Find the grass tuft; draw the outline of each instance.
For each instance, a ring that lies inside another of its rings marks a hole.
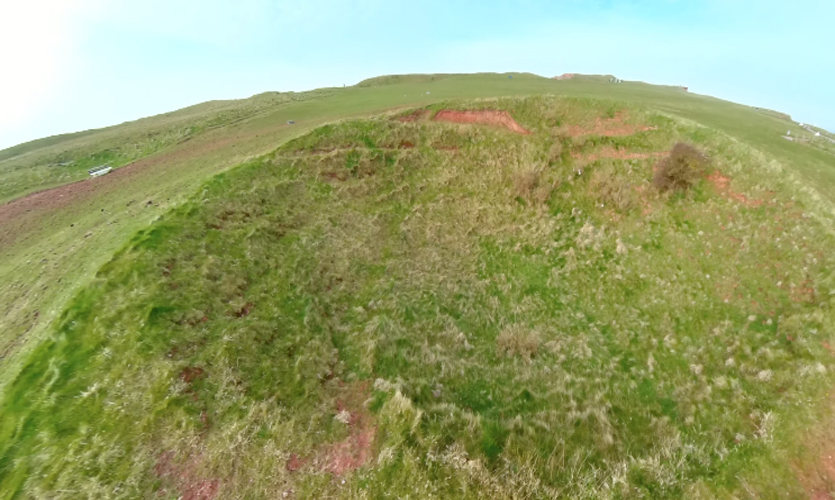
[[[499,356],[519,356],[524,360],[529,363],[536,354],[541,343],[540,335],[537,332],[528,330],[521,325],[512,325],[502,330],[496,340],[497,352]]]
[[[634,187],[626,176],[616,173],[612,168],[593,171],[589,185],[590,192],[597,198],[603,208],[608,207],[613,208],[620,212],[627,212],[637,206],[638,202],[638,197]]]

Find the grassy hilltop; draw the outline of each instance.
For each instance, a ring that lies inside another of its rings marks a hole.
[[[519,74],[381,77],[353,87],[208,104],[99,131],[47,139],[0,152],[0,177],[13,179],[0,212],[3,301],[0,436],[0,498],[807,498],[827,498],[835,483],[826,474],[832,431],[829,391],[835,381],[833,349],[835,158],[823,141],[786,141],[781,135],[805,133],[785,116],[664,87],[583,77],[560,81]],[[656,172],[679,142],[704,153],[687,189],[664,190]],[[120,169],[100,179],[59,187],[49,196],[28,193],[80,178],[80,169],[105,157]],[[493,124],[447,122],[434,118],[483,116],[489,112]]]

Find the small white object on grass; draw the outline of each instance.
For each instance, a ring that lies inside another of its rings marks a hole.
[[[351,419],[351,413],[346,410],[341,410],[334,418],[335,420],[346,425],[350,423]]]

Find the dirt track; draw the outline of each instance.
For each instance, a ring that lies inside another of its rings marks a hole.
[[[589,135],[594,135],[606,137],[617,137],[633,135],[638,132],[655,130],[655,127],[634,125],[627,123],[628,115],[623,112],[617,112],[613,118],[597,118],[593,126],[570,125],[568,128],[568,134],[572,137],[579,137]]]
[[[531,132],[519,125],[507,111],[490,110],[478,111],[469,111],[441,110],[434,116],[433,120],[469,124],[482,124],[503,127],[520,134],[530,134]]]

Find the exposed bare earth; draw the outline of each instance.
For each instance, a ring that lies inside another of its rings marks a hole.
[[[344,415],[348,418],[344,421],[349,431],[349,435],[340,441],[324,445],[313,457],[302,457],[297,454],[291,454],[285,465],[286,471],[295,472],[301,470],[308,466],[312,466],[315,470],[330,473],[336,476],[341,476],[360,468],[373,458],[374,444],[377,430],[372,415],[365,407],[365,400],[369,395],[369,382],[350,384],[339,382],[342,397],[337,400],[336,409],[339,415]]]
[[[355,384],[340,383],[343,395],[337,402],[337,412],[346,412],[349,416],[347,423],[351,435],[340,441],[326,446],[316,462],[320,469],[338,476],[348,473],[361,467],[372,458],[376,430],[371,413],[364,407],[365,400],[369,395],[369,385],[367,381]]]
[[[594,125],[568,125],[567,132],[570,137],[580,137],[589,135],[593,135],[609,137],[616,137],[633,135],[638,132],[654,130],[657,127],[633,125],[628,123],[628,115],[623,112],[617,112],[613,118],[596,118]]]
[[[807,449],[812,452],[812,463],[806,461],[794,463],[792,467],[811,500],[834,500],[832,494],[835,490],[835,449],[833,435],[834,431],[831,424],[815,430],[807,437],[804,444]],[[824,341],[824,346],[835,356],[835,350]],[[835,397],[829,396],[830,404],[835,404]]]
[[[166,451],[157,460],[155,471],[158,477],[168,483],[173,490],[178,493],[177,498],[184,500],[212,500],[217,497],[220,486],[219,480],[201,478],[197,472],[200,457],[192,457],[185,463],[176,463],[172,453]],[[170,490],[164,486],[160,493],[165,494]]]
[[[348,438],[331,446],[327,453],[323,470],[337,475],[341,475],[359,468],[370,459],[376,431],[374,427],[361,422],[352,422],[352,426],[358,427]],[[351,419],[356,420],[357,416],[352,414]]]
[[[458,123],[473,124],[482,124],[507,128],[514,132],[522,134],[530,134],[531,132],[519,125],[507,111],[489,110],[471,111],[441,110],[435,114],[433,120]]]
[[[761,200],[751,199],[743,194],[735,192],[729,187],[731,179],[716,171],[707,176],[707,180],[713,184],[719,192],[730,198],[740,202],[748,206],[756,207],[761,206],[764,202]]]

